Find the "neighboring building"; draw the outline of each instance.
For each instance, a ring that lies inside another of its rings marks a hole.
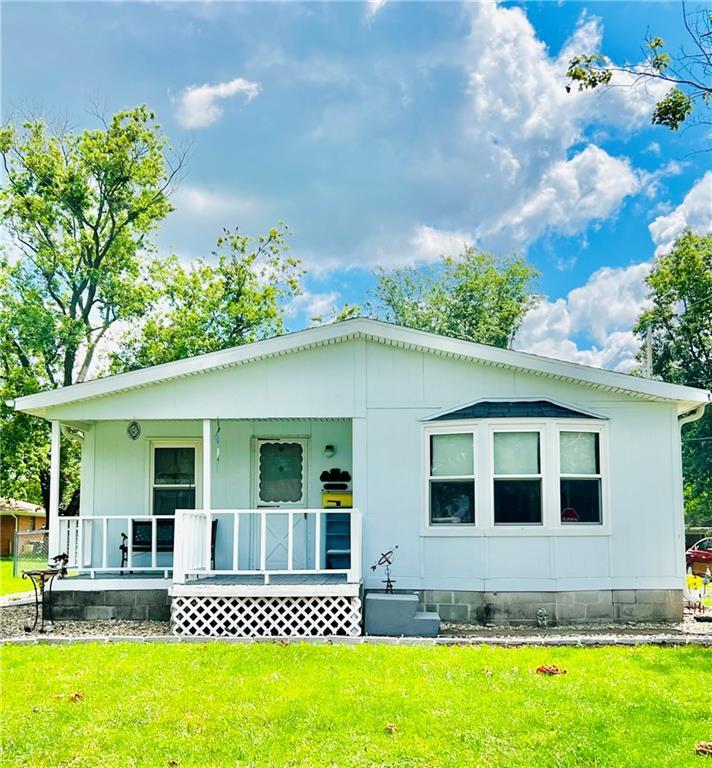
[[[57,584],[59,616],[164,616],[171,604],[174,632],[194,634],[312,634],[360,631],[362,590],[382,589],[382,574],[368,569],[382,551],[398,546],[393,571],[397,590],[417,590],[423,605],[450,620],[536,623],[537,611],[546,611],[549,622],[680,619],[685,565],[680,446],[680,425],[702,416],[710,392],[453,339],[364,319],[353,319],[189,359],[20,398],[14,407],[52,422],[53,446],[50,554],[68,551],[71,570],[82,574]],[[82,443],[80,518],[57,518],[60,429]]]
[[[45,528],[45,512],[42,507],[18,500],[0,498],[0,556],[8,556],[13,554],[13,548],[14,532],[19,531],[32,531]]]

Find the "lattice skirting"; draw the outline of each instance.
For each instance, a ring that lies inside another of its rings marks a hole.
[[[337,596],[283,597],[172,597],[171,622],[172,633],[176,635],[209,636],[236,636],[245,637],[346,635],[357,636],[361,634],[361,600],[357,597]]]

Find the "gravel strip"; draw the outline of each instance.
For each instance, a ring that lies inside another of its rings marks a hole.
[[[691,644],[712,645],[712,623],[695,622],[692,612],[686,612],[683,622],[675,625],[649,624],[625,624],[560,626],[544,629],[525,627],[489,626],[442,623],[439,637],[434,639],[417,638],[306,638],[308,642],[354,643],[365,642],[429,644],[558,645],[586,645]],[[169,622],[120,620],[64,621],[54,622],[54,632],[42,635],[37,632],[29,634],[24,631],[24,626],[32,623],[34,616],[34,605],[0,607],[0,639],[22,643],[49,642],[66,642],[70,639],[90,641],[115,641],[119,640],[176,642],[181,641],[203,642],[212,640],[234,642],[254,642],[248,638],[178,638],[171,636]],[[264,641],[271,642],[279,638],[264,638]]]
[[[120,635],[121,636],[154,636],[167,635],[170,631],[169,622],[153,621],[107,620],[97,620],[93,621],[55,621],[53,635],[65,637],[99,637]],[[4,639],[16,637],[28,637],[28,633],[24,631],[24,625],[32,625],[34,618],[34,604],[30,605],[0,607],[0,639]],[[37,630],[31,636],[42,637]]]

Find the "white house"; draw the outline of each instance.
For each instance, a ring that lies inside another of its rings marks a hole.
[[[354,319],[197,357],[20,398],[14,406],[52,423],[51,555],[67,552],[74,575],[58,584],[56,608],[59,617],[148,617],[172,613],[173,632],[197,634],[319,634],[360,632],[362,591],[383,588],[383,573],[369,569],[382,551],[397,547],[393,571],[397,590],[418,591],[422,604],[447,620],[535,622],[538,611],[545,611],[550,622],[679,619],[685,566],[681,474],[680,425],[700,417],[711,395],[705,391],[443,337],[365,319]],[[59,435],[82,442],[81,511],[79,518],[58,518]]]

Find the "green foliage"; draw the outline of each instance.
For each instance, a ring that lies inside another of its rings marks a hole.
[[[594,89],[600,86],[609,84],[613,74],[611,70],[605,68],[606,63],[606,59],[599,54],[578,55],[571,59],[566,74],[570,81],[577,84],[578,91],[582,91],[590,89]],[[567,88],[569,92],[571,88],[570,84]]]
[[[426,269],[404,268],[391,271],[381,270],[376,271],[377,283],[374,292],[373,310],[385,319],[407,327],[502,347],[510,345],[526,313],[534,304],[533,284],[538,274],[523,258],[498,259],[492,255],[469,247],[458,257],[443,257],[436,267]]]
[[[6,177],[0,191],[0,216],[14,246],[13,259],[0,258],[0,365],[2,369],[0,400],[2,467],[0,493],[42,503],[40,477],[47,467],[47,427],[38,420],[10,412],[4,401],[45,389],[80,382],[86,378],[101,340],[117,321],[130,322],[143,315],[156,294],[141,253],[150,250],[150,234],[171,209],[167,196],[181,160],[172,168],[167,159],[167,145],[153,114],[143,106],[119,113],[100,128],[79,133],[53,134],[42,120],[25,121],[19,129],[9,124],[0,128],[0,156]],[[71,486],[78,470],[71,457],[76,457],[76,448],[67,447],[64,482]]]
[[[671,130],[677,130],[693,110],[693,101],[691,96],[683,91],[679,88],[675,87],[668,92],[665,97],[658,102],[653,113],[652,120],[653,124],[665,126]]]
[[[712,678],[709,649],[698,647],[501,648],[283,643],[116,643],[8,645],[2,648],[0,714],[5,768],[98,768],[215,768],[222,766],[273,768],[668,768],[706,768],[710,760],[695,755],[694,746],[712,733],[712,709],[707,705]],[[539,665],[548,663],[566,669],[569,674],[553,677],[532,674]],[[70,701],[73,693],[82,693],[82,701]]]
[[[658,258],[647,280],[652,306],[641,315],[636,330],[643,339],[651,332],[653,351],[653,374],[668,381],[712,390],[712,235],[700,236],[687,231],[675,243],[671,251]],[[683,433],[683,456],[686,520],[689,525],[712,525],[712,408],[708,407],[702,419],[685,427]]]
[[[236,231],[225,230],[217,242],[217,250],[213,252],[214,264],[199,260],[186,269],[175,257],[153,264],[152,280],[161,287],[161,297],[140,325],[124,335],[119,350],[112,354],[111,371],[117,372],[150,366],[246,343],[283,332],[284,302],[300,293],[300,279],[303,273],[298,260],[285,255],[287,227],[281,224],[255,240]]]
[[[566,75],[569,81],[566,86],[567,92],[572,92],[574,85],[579,91],[611,87],[615,73],[622,73],[633,78],[633,88],[638,84],[653,80],[661,80],[671,84],[672,88],[656,105],[651,118],[652,124],[663,126],[674,131],[690,120],[709,126],[709,119],[704,119],[704,113],[712,104],[712,16],[707,9],[688,7],[682,2],[683,25],[692,45],[692,52],[687,52],[683,46],[674,56],[666,51],[664,40],[658,36],[647,39],[644,51],[646,60],[641,64],[626,64],[615,66],[599,52],[577,55],[570,59]]]

